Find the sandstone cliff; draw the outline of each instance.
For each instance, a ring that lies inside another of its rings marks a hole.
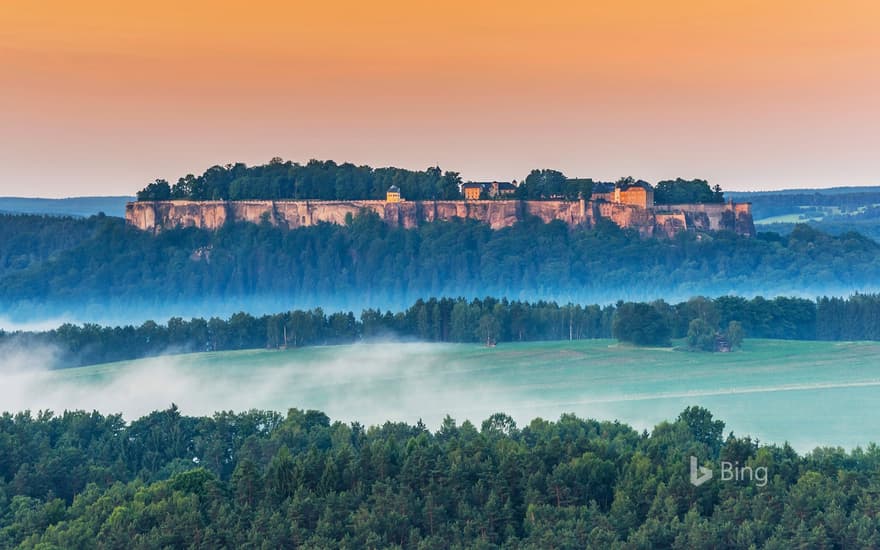
[[[412,229],[422,223],[460,218],[481,221],[496,229],[510,226],[529,217],[536,217],[547,223],[558,219],[573,228],[594,226],[599,217],[610,219],[620,226],[637,230],[641,236],[672,236],[681,231],[709,231],[728,230],[744,235],[754,235],[754,227],[749,204],[745,203],[667,205],[646,209],[630,205],[598,201],[528,201],[506,200],[464,201],[410,201],[391,203],[379,200],[349,201],[142,201],[126,204],[126,222],[142,230],[154,233],[176,227],[196,227],[214,230],[228,222],[241,221],[256,223],[264,222],[290,229],[325,222],[344,225],[347,215],[357,216],[363,210],[374,212],[389,225]]]

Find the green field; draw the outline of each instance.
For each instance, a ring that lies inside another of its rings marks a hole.
[[[32,409],[46,406],[122,411],[128,418],[176,402],[185,413],[204,414],[221,409],[274,408],[282,411],[290,407],[322,409],[335,419],[372,424],[389,420],[422,421],[435,429],[447,413],[460,422],[466,418],[478,423],[497,410],[510,413],[520,424],[535,417],[554,418],[565,412],[601,419],[619,419],[641,429],[674,417],[686,406],[696,404],[708,407],[738,435],[750,434],[768,442],[790,442],[801,451],[819,445],[857,446],[880,440],[880,418],[873,409],[880,400],[880,343],[849,343],[749,340],[742,351],[728,354],[710,354],[660,349],[632,349],[608,340],[587,341],[504,344],[494,348],[460,344],[391,343],[309,348],[284,351],[253,351],[181,355],[50,372],[38,391],[24,392]]]

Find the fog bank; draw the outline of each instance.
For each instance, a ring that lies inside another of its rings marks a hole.
[[[447,414],[459,422],[469,420],[478,425],[496,411],[508,413],[522,426],[537,417],[555,419],[565,413],[602,420],[620,420],[639,430],[652,428],[662,420],[673,420],[688,405],[702,405],[727,424],[726,430],[780,444],[788,441],[801,452],[818,445],[865,446],[880,433],[880,419],[868,419],[858,411],[869,410],[880,396],[880,344],[791,343],[767,341],[768,352],[721,354],[619,350],[609,341],[502,344],[492,349],[470,344],[378,343],[274,351],[260,350],[168,356],[75,369],[53,370],[57,355],[53,349],[4,345],[0,351],[0,407],[3,411],[80,409],[123,414],[127,421],[176,403],[185,415],[209,415],[220,410],[272,409],[283,412],[290,408],[322,410],[335,420],[373,425],[389,421],[422,422],[435,431]],[[800,356],[809,364],[784,361],[788,346],[805,346]],[[847,369],[829,369],[832,364],[847,364]]]

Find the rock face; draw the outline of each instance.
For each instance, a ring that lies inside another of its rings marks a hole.
[[[348,215],[355,216],[364,211],[374,212],[388,224],[396,227],[413,228],[423,223],[458,218],[477,220],[497,229],[508,227],[529,217],[536,217],[547,223],[558,219],[572,228],[591,228],[600,217],[609,219],[621,227],[635,229],[642,237],[661,236],[670,237],[681,231],[709,231],[728,230],[743,235],[755,235],[749,203],[663,205],[645,209],[637,206],[600,201],[529,201],[507,200],[445,201],[407,201],[394,203],[378,200],[350,201],[291,201],[143,201],[128,203],[126,207],[127,223],[142,230],[154,233],[177,227],[194,227],[216,230],[228,222],[268,223],[290,229],[323,223],[344,224]]]

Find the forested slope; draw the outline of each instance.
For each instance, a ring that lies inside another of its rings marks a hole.
[[[803,457],[788,446],[764,446],[749,438],[724,434],[724,425],[704,409],[688,408],[677,419],[642,434],[618,422],[601,422],[564,415],[556,422],[537,419],[520,428],[505,414],[492,415],[479,427],[447,418],[437,432],[396,422],[368,428],[334,422],[318,411],[218,413],[211,417],[186,417],[173,407],[127,423],[120,416],[80,412],[3,415],[0,419],[0,546],[7,548],[127,548],[188,547],[211,548],[585,548],[868,548],[880,546],[880,485],[876,476],[880,455],[876,446],[863,450],[818,449]],[[689,457],[716,468],[720,460],[766,470],[766,481],[714,479],[698,488],[689,482]]]
[[[99,216],[82,219],[67,217],[26,214],[1,214],[0,219],[0,277],[36,266],[51,259],[55,259],[61,252],[75,248],[95,236],[98,229],[109,224],[118,224],[120,220],[112,220]]]
[[[880,245],[853,232],[833,237],[801,225],[785,238],[771,233],[748,239],[724,232],[711,235],[682,234],[673,240],[643,239],[608,222],[592,230],[571,231],[563,224],[532,221],[496,231],[478,223],[456,222],[431,223],[412,230],[388,227],[374,216],[359,216],[346,226],[325,224],[288,231],[266,225],[229,225],[214,233],[190,228],[171,231],[154,236],[131,229],[115,217],[77,221],[67,235],[96,228],[93,235],[66,249],[53,242],[43,242],[39,229],[16,232],[16,238],[40,261],[0,277],[0,312],[31,316],[59,310],[76,313],[91,307],[103,311],[124,308],[128,319],[142,307],[178,307],[184,315],[207,315],[212,305],[229,304],[254,312],[321,306],[329,310],[404,307],[425,296],[505,296],[512,299],[552,299],[564,302],[607,303],[622,299],[685,299],[696,294],[837,295],[875,288],[880,277]],[[249,307],[248,300],[265,299],[261,308]]]

